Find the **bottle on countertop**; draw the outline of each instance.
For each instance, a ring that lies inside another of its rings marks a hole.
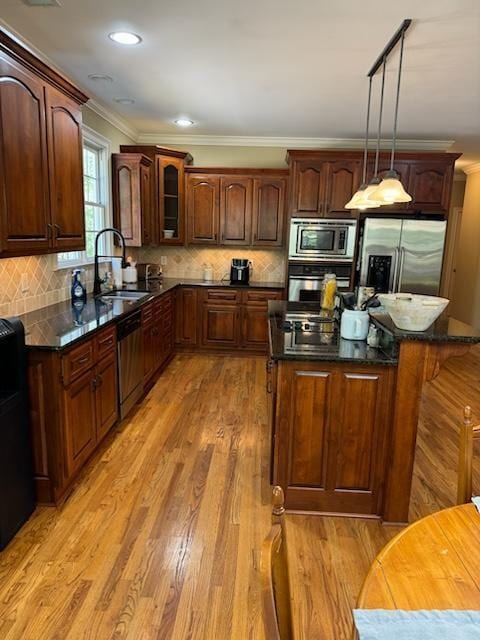
[[[82,308],[85,303],[87,299],[86,282],[86,274],[85,269],[75,269],[72,271],[71,284],[71,300],[73,305],[81,303]]]
[[[333,311],[335,309],[337,289],[337,284],[336,275],[332,273],[326,273],[323,279],[322,285],[321,300],[321,309]]]
[[[130,255],[127,259],[127,267],[123,269],[123,282],[126,284],[133,284],[137,283],[138,277],[136,264]]]

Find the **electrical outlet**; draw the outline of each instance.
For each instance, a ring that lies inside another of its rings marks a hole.
[[[24,273],[21,276],[21,284],[20,282],[22,294],[23,293],[27,293],[30,289],[30,283],[29,279],[28,274]]]
[[[160,263],[163,267],[167,266],[167,256],[161,256],[160,259]]]

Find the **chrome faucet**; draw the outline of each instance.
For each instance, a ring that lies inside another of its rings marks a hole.
[[[101,289],[102,281],[99,274],[99,269],[98,258],[119,258],[116,256],[98,255],[98,244],[100,236],[107,232],[111,232],[118,237],[121,242],[122,248],[122,268],[127,267],[126,256],[126,248],[125,239],[122,233],[118,230],[114,228],[105,228],[96,235],[95,242],[94,272],[94,284],[93,293],[95,297],[101,294]]]

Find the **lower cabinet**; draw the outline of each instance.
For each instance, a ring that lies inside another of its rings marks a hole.
[[[287,507],[294,510],[371,515],[382,514],[383,484],[387,455],[395,379],[395,367],[374,365],[324,363],[288,362],[283,361],[278,363],[275,383],[270,382],[271,390],[277,389],[276,412],[272,412],[274,439],[274,468],[273,481],[285,490]]]
[[[29,380],[30,408],[34,456],[34,474],[38,503],[55,504],[60,502],[68,490],[77,474],[105,436],[118,419],[118,392],[116,338],[116,327],[112,325],[65,351],[29,351]]]
[[[197,346],[198,340],[198,334],[197,330],[198,322],[198,289],[193,287],[182,287],[176,291],[176,343],[183,346]]]
[[[202,346],[217,348],[235,348],[239,346],[241,337],[240,332],[240,309],[235,305],[230,305],[214,304],[206,302],[203,306],[202,311]]]
[[[173,353],[175,345],[174,332],[174,319],[175,315],[174,292],[167,293],[144,306],[142,310],[142,324],[144,351],[144,383],[145,387],[150,386],[159,370],[169,361]]]

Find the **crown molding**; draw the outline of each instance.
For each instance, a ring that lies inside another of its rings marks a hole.
[[[462,171],[466,174],[468,175],[480,172],[480,162],[476,162],[463,167],[462,166]]]
[[[141,134],[124,119],[115,112],[105,106],[95,99],[90,99],[85,106],[90,109],[120,131],[132,139],[133,142],[139,142],[139,137]]]
[[[192,145],[219,146],[271,147],[306,149],[310,148],[341,149],[362,149],[365,141],[361,138],[328,138],[245,136],[194,135],[151,133],[138,133],[138,143],[157,143],[188,146]],[[447,151],[453,144],[454,140],[429,140],[406,139],[397,141],[397,150]],[[380,148],[385,149],[391,148],[391,139],[382,139]]]

